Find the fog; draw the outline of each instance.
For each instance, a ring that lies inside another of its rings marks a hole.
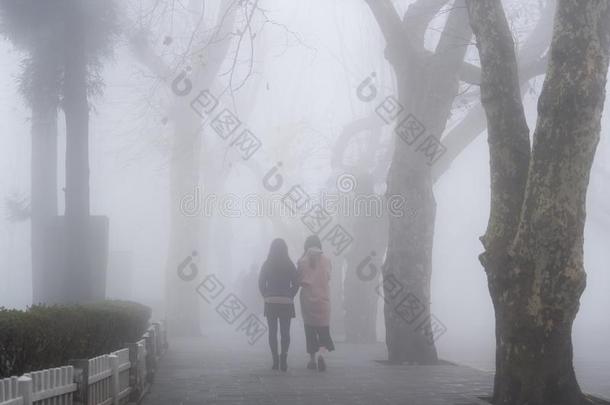
[[[138,301],[153,307],[156,318],[166,317],[168,277],[191,253],[200,275],[213,274],[251,306],[251,311],[262,315],[262,301],[258,301],[257,275],[274,238],[285,238],[293,262],[302,256],[304,239],[311,233],[298,215],[291,215],[277,198],[298,184],[312,196],[337,192],[337,179],[357,180],[359,171],[376,172],[375,194],[383,195],[393,147],[393,127],[378,119],[379,132],[365,131],[342,146],[343,166],[334,164],[336,145],[345,127],[355,120],[373,116],[375,108],[386,96],[398,94],[396,76],[384,55],[385,39],[365,1],[349,0],[265,1],[252,23],[254,35],[239,45],[238,27],[227,56],[210,86],[204,86],[260,140],[261,147],[247,160],[231,144],[208,128],[199,132],[192,180],[172,188],[172,159],[193,151],[174,152],[176,124],[195,111],[183,111],[198,95],[197,83],[188,96],[176,96],[171,83],[194,59],[196,45],[189,45],[200,10],[198,2],[129,1],[118,6],[121,30],[113,44],[113,55],[103,58],[103,93],[90,96],[89,147],[90,213],[109,218],[106,297]],[[490,174],[487,132],[480,133],[455,159],[434,185],[436,208],[431,284],[431,311],[447,328],[436,342],[439,358],[493,371],[495,351],[494,311],[484,270],[478,257],[484,250],[479,239],[485,232],[490,214]],[[5,214],[0,219],[0,307],[23,309],[33,304],[29,219],[15,219],[10,206],[16,202],[30,203],[31,111],[18,88],[26,53],[4,37],[0,43],[0,193]],[[608,182],[610,171],[610,115],[603,113],[601,135],[588,187],[584,251],[587,282],[573,330],[574,355],[577,372],[584,374],[579,365],[610,364],[610,317],[610,272]],[[539,2],[504,1],[516,43],[524,41],[537,22]],[[137,54],[129,37],[143,28],[151,50],[169,66],[172,74],[164,83]],[[446,128],[445,135],[481,102],[477,86],[462,83]],[[64,213],[66,124],[61,110],[58,116],[58,214]],[[224,327],[213,307],[197,297],[194,283],[185,288],[201,311],[200,328],[208,337]],[[545,76],[539,74],[525,86],[524,105],[530,132],[536,127],[538,101]],[[434,50],[447,17],[447,8],[436,16],[426,31],[426,49]],[[374,72],[379,95],[375,103],[362,102],[357,89]],[[342,325],[340,296],[334,297],[332,325],[337,342],[345,338]],[[204,22],[210,32],[220,7],[219,2],[209,1]],[[378,298],[377,341],[385,342],[383,299]],[[198,192],[210,205],[203,210],[183,212]],[[469,43],[465,60],[476,65],[480,64],[474,38]],[[170,228],[178,221],[193,221],[196,225],[178,236]],[[341,256],[333,256],[333,277],[343,280]],[[277,181],[273,174],[281,173],[282,190],[274,192],[265,186]],[[269,210],[261,215],[244,202],[249,198]],[[372,239],[387,240],[387,227],[383,227]],[[383,254],[378,252],[372,262],[381,270]],[[411,2],[394,2],[402,15]],[[377,136],[376,144],[365,144],[366,136]],[[336,216],[351,225],[350,215]],[[243,16],[236,17],[236,27],[244,24]],[[378,280],[369,284],[372,291],[380,284]],[[211,121],[202,117],[200,129]],[[387,218],[375,218],[381,225]]]

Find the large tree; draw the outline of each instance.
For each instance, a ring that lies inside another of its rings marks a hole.
[[[388,147],[382,139],[382,121],[375,115],[356,120],[345,126],[341,134],[334,143],[331,164],[334,172],[329,181],[337,186],[342,174],[350,173],[355,179],[353,192],[340,197],[348,199],[351,210],[347,212],[340,212],[340,219],[350,230],[355,240],[342,259],[345,270],[343,280],[343,310],[341,315],[345,317],[345,331],[346,341],[353,343],[377,343],[377,317],[379,296],[377,291],[370,286],[378,284],[380,270],[387,244],[387,215],[383,206],[382,195],[375,194],[375,186],[384,183],[389,159],[387,151]],[[334,193],[341,191],[335,188]]]
[[[108,2],[64,0],[58,3],[64,19],[61,31],[63,46],[60,50],[62,58],[63,75],[61,104],[64,111],[66,124],[65,191],[64,241],[62,246],[65,254],[66,287],[59,301],[66,302],[81,302],[104,298],[105,282],[104,254],[107,243],[107,232],[100,229],[101,223],[93,220],[90,214],[89,161],[89,130],[90,96],[99,90],[100,82],[101,57],[109,53],[117,32],[115,6],[112,1]]]
[[[481,96],[487,117],[491,170],[491,211],[487,232],[481,239],[485,249],[480,258],[488,276],[489,288],[496,314],[496,370],[493,404],[570,405],[590,403],[581,392],[574,373],[571,333],[586,278],[583,262],[583,236],[585,220],[585,203],[590,171],[599,137],[610,49],[610,4],[604,0],[559,0],[556,14],[547,74],[538,103],[538,119],[530,151],[529,133],[520,97],[518,71],[512,36],[500,1],[466,0],[471,24],[477,40],[482,69]]]
[[[200,316],[198,295],[193,291],[192,286],[179,279],[176,270],[178,264],[193,251],[200,250],[202,226],[201,218],[185,216],[180,207],[182,196],[192,193],[203,184],[207,193],[209,184],[200,179],[202,143],[201,119],[190,104],[200,90],[209,89],[216,78],[225,59],[233,38],[230,34],[234,28],[235,16],[238,10],[230,0],[223,0],[213,27],[207,27],[205,22],[209,12],[208,3],[189,2],[188,11],[192,14],[184,20],[191,32],[190,40],[178,61],[166,61],[157,52],[149,40],[150,27],[131,27],[132,31],[128,32],[132,51],[139,61],[159,80],[165,84],[167,89],[175,88],[170,97],[167,118],[172,130],[172,142],[170,160],[170,218],[169,241],[166,266],[166,314],[170,332],[175,335],[195,336],[200,334]],[[205,257],[205,252],[199,251],[199,256]],[[184,90],[185,94],[180,93],[180,89]],[[205,165],[211,164],[206,160]]]
[[[415,306],[423,306],[423,311],[417,319],[429,319],[431,298],[430,289],[434,227],[436,211],[432,184],[447,170],[451,163],[485,127],[481,123],[481,110],[475,106],[459,123],[445,133],[449,120],[456,111],[455,101],[461,96],[460,84],[479,85],[481,69],[463,60],[472,34],[463,0],[454,0],[434,52],[425,47],[426,32],[436,15],[448,4],[450,0],[417,0],[409,6],[402,19],[390,0],[366,0],[376,19],[386,41],[386,57],[392,66],[397,80],[398,99],[407,113],[413,114],[423,125],[428,133],[441,138],[448,151],[436,164],[430,166],[423,153],[400,139],[396,140],[387,182],[387,194],[403,196],[407,204],[405,211],[413,215],[391,216],[389,223],[389,241],[383,272],[385,280],[397,280],[413,299]],[[411,361],[434,364],[437,360],[436,348],[425,335],[430,336],[431,326],[429,322],[417,329],[411,319],[411,314],[400,316],[400,307],[404,305],[405,293],[385,299],[386,340],[389,360],[394,362]],[[545,18],[541,17],[536,27],[521,49],[524,57],[520,68],[524,73],[522,85],[545,70],[543,60],[540,56],[546,48]],[[542,15],[553,5],[548,2]]]
[[[253,42],[259,32],[253,21],[261,12],[257,2],[241,2],[233,0],[221,0],[217,2],[191,0],[186,8],[187,14],[183,19],[188,39],[187,43],[173,43],[174,48],[179,48],[179,58],[168,60],[156,49],[151,39],[153,27],[139,26],[130,21],[128,34],[132,51],[138,60],[171,92],[166,119],[172,131],[170,165],[170,218],[169,241],[166,266],[166,308],[169,327],[173,335],[200,335],[201,314],[199,310],[200,296],[193,290],[193,286],[179,278],[176,270],[179,263],[196,249],[204,272],[211,256],[225,263],[231,260],[230,252],[224,249],[217,252],[208,249],[210,242],[217,241],[219,234],[230,238],[231,233],[227,223],[221,223],[225,232],[219,232],[212,237],[212,221],[202,215],[187,216],[181,208],[182,198],[196,190],[209,196],[222,192],[228,172],[225,159],[213,149],[214,142],[218,137],[208,125],[202,125],[202,118],[192,105],[194,99],[201,97],[199,92],[213,88],[223,89],[223,77],[229,77],[225,92],[234,97],[233,93],[240,89],[249,78],[254,62],[252,53],[244,62],[242,53],[254,52]],[[249,111],[243,111],[238,118],[243,121]],[[164,42],[169,45],[175,39],[167,37]],[[224,94],[216,93],[215,97],[220,97]],[[249,67],[240,69],[246,63]]]
[[[451,110],[452,103],[459,90],[459,74],[466,50],[466,43],[471,34],[465,10],[459,3],[451,11],[444,31],[434,53],[427,51],[424,46],[424,36],[428,23],[447,1],[433,1],[424,6],[420,0],[409,7],[403,21],[390,1],[366,0],[378,21],[386,40],[386,57],[394,69],[398,85],[398,99],[405,109],[416,117],[433,134],[442,134]],[[383,268],[384,279],[396,279],[422,306],[419,317],[426,320],[430,315],[430,282],[432,266],[432,251],[436,205],[432,189],[433,183],[431,168],[423,155],[398,138],[395,145],[387,182],[387,194],[404,196],[408,204],[408,210],[419,213],[415,216],[392,217],[389,222],[389,236],[387,253]],[[427,364],[438,362],[435,344],[430,344],[423,333],[416,330],[409,315],[404,316],[396,309],[404,304],[405,294],[387,295],[384,311],[386,324],[386,340],[389,360],[393,362],[412,361]],[[432,325],[427,320],[422,330],[429,331]]]
[[[53,3],[48,2],[37,4],[4,0],[0,2],[0,13],[1,31],[18,47],[27,53],[22,74],[20,89],[31,111],[31,251],[32,273],[32,299],[34,303],[46,302],[50,294],[44,282],[45,245],[44,240],[44,230],[51,219],[57,215],[57,116],[59,105],[61,72],[60,65],[61,56],[57,53],[61,44],[59,32],[59,17]]]
[[[101,58],[110,50],[116,26],[113,2],[61,0],[43,2],[32,0],[1,0],[0,5],[2,31],[18,46],[27,52],[21,83],[21,89],[32,112],[31,175],[31,234],[33,303],[90,299],[95,286],[91,277],[87,241],[89,237],[89,191],[88,136],[89,96],[100,90],[99,72]],[[50,266],[50,257],[61,253],[50,253],[49,241],[57,239],[49,228],[57,212],[57,114],[59,106],[64,109],[66,120],[66,238],[66,266],[69,270],[64,278],[57,272],[62,266]],[[68,286],[63,292],[53,287]]]

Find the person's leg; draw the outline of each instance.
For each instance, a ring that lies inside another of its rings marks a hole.
[[[318,350],[317,342],[315,334],[315,329],[312,327],[304,324],[305,328],[306,341],[307,351],[310,356],[309,362],[307,366],[308,369],[316,369],[315,356]]]
[[[291,320],[289,316],[279,317],[280,328],[281,344],[280,367],[281,371],[287,371],[287,355],[290,342],[290,322]]]
[[[318,335],[320,347],[320,350],[324,352],[330,352],[335,349],[333,340],[330,335],[330,328],[327,326],[318,328]]]
[[[318,354],[317,367],[319,371],[326,371],[326,366],[325,361],[322,355],[328,352],[334,350],[334,344],[330,336],[329,327],[317,327],[316,332],[317,336],[320,347],[320,354]]]
[[[267,317],[269,333],[269,344],[272,354],[277,355],[278,353],[278,340],[277,336],[278,330],[278,317],[269,316]]]
[[[288,351],[290,343],[290,331],[291,317],[283,317],[279,319],[280,325],[281,348],[281,353],[285,355]]]
[[[278,332],[278,318],[274,316],[267,316],[268,327],[269,339],[269,344],[273,359],[273,364],[272,369],[277,370],[279,367],[278,344],[277,334]]]

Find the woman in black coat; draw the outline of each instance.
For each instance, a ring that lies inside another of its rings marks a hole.
[[[287,245],[283,239],[274,239],[271,245],[267,259],[261,269],[259,277],[259,290],[264,299],[264,314],[268,321],[269,343],[273,359],[273,370],[281,369],[283,371],[287,371],[287,354],[290,341],[290,320],[295,317],[295,312],[293,300],[299,288],[296,267],[289,257]],[[278,321],[280,326],[281,346],[281,353],[278,357],[278,341],[277,337],[278,327]]]

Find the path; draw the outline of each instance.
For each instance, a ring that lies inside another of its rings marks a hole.
[[[294,342],[289,359],[289,370],[285,373],[270,370],[270,360],[263,341],[251,347],[239,340],[239,336],[227,337],[219,340],[205,339],[175,339],[170,342],[170,350],[163,359],[151,391],[143,405],[259,404],[335,404],[366,405],[397,404],[420,405],[465,405],[486,404],[476,398],[489,395],[493,375],[467,367],[454,365],[430,366],[393,366],[379,363],[385,356],[384,344],[364,345],[337,344],[337,350],[327,357],[328,370],[323,373],[306,369],[306,354],[297,352],[301,342]],[[229,343],[235,346],[231,349],[227,347]],[[293,328],[293,334],[300,332]]]
[[[270,357],[265,336],[250,347],[245,336],[235,331],[235,327],[216,322],[208,337],[196,339],[170,339],[170,349],[162,360],[151,391],[142,405],[277,404],[301,404],[324,405],[328,404],[373,405],[391,404],[412,405],[481,405],[488,404],[478,398],[490,396],[494,374],[466,366],[449,364],[437,366],[384,365],[386,354],[385,344],[363,345],[336,343],[338,349],[327,357],[328,370],[323,373],[306,369],[307,356],[304,352],[302,325],[296,324],[292,327],[292,342],[289,357],[289,370],[285,373],[270,370]],[[607,364],[580,363],[576,361],[581,386],[590,393],[610,397],[610,383],[606,377]]]

